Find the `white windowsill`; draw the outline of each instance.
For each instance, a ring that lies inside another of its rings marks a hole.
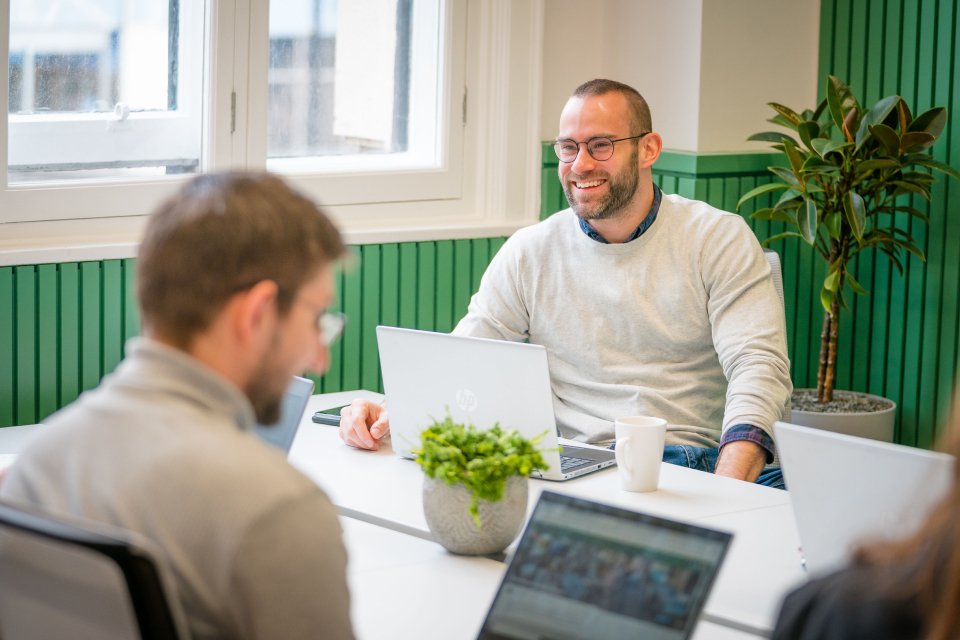
[[[79,235],[68,232],[53,236],[42,237],[0,238],[0,267],[132,258],[136,256],[141,232],[138,228],[106,236]],[[343,234],[346,244],[352,245],[482,238],[507,236],[530,223],[508,222],[499,222],[451,221],[447,224],[418,227],[407,225],[392,228],[381,225],[377,228],[363,229],[344,229]],[[139,217],[137,227],[143,224],[144,219]]]

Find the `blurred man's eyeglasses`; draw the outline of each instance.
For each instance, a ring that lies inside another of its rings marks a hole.
[[[610,159],[613,155],[616,142],[642,138],[652,132],[645,132],[635,136],[616,139],[612,139],[608,137],[595,137],[583,142],[578,142],[571,139],[557,140],[554,145],[555,153],[561,162],[569,163],[574,161],[578,156],[581,145],[585,145],[587,151],[592,158],[598,161],[604,161]]]
[[[317,320],[317,324],[320,334],[320,340],[324,346],[329,346],[335,342],[342,334],[347,320],[347,316],[339,312],[332,312],[328,311],[319,316]]]

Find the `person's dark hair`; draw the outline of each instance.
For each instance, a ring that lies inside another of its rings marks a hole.
[[[619,93],[624,96],[630,106],[632,117],[633,135],[638,135],[642,133],[652,131],[652,119],[648,104],[641,94],[633,88],[623,83],[607,79],[593,79],[578,86],[571,96],[581,98],[598,96],[610,93]]]
[[[960,508],[960,463],[954,467],[953,484],[947,495],[933,510],[929,517],[917,532],[903,541],[875,544],[859,549],[854,558],[855,564],[883,569],[892,567],[900,571],[883,571],[884,575],[897,576],[880,586],[894,598],[913,599],[918,603],[925,625],[923,637],[929,640],[946,640],[960,637],[960,608],[956,607],[960,599]],[[950,428],[941,441],[940,449],[960,459],[960,403],[953,418]]]
[[[281,179],[266,173],[248,172],[226,172],[201,175],[188,182],[179,192],[161,204],[148,221],[137,259],[137,293],[143,327],[158,333],[182,348],[187,348],[198,333],[204,330],[232,296],[264,280],[273,280],[278,286],[277,308],[281,315],[286,314],[301,286],[325,266],[343,257],[345,248],[338,230],[315,203],[293,190]]]

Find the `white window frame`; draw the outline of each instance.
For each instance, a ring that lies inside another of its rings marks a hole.
[[[333,216],[351,244],[506,235],[538,218],[540,161],[539,127],[543,14],[543,0],[446,0],[451,9],[443,14],[449,29],[460,18],[464,39],[446,38],[444,71],[451,85],[440,98],[449,144],[440,167],[411,169],[401,172],[377,173],[375,167],[345,166],[336,175],[284,174],[293,184],[318,200]],[[0,188],[0,265],[133,256],[148,212],[190,176],[170,176],[162,179]],[[268,58],[268,6],[266,0],[213,0],[207,4],[206,19],[213,43],[200,67],[208,76],[204,91],[205,123],[201,165],[206,171],[233,168],[263,169],[266,165],[266,114]],[[8,130],[5,117],[0,124],[0,175],[5,181]],[[7,104],[7,60],[0,70],[0,104]],[[0,50],[9,52],[9,31],[0,28]],[[9,0],[0,0],[0,15],[9,16]]]

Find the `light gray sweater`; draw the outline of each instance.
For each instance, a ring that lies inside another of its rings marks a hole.
[[[718,447],[722,430],[741,423],[757,426],[769,433],[787,405],[791,389],[783,309],[770,275],[770,268],[753,233],[740,217],[676,195],[664,195],[654,224],[636,240],[623,244],[603,244],[588,237],[580,228],[575,213],[568,209],[512,235],[494,258],[455,333],[539,344],[547,348],[556,416],[563,436],[603,444],[614,439],[613,420],[622,415],[651,415],[665,418],[670,426],[666,443]]]
[[[240,391],[183,353],[143,338],[128,342],[126,359],[99,387],[48,420],[41,433],[11,467],[0,488],[0,497],[62,514],[121,527],[149,538],[160,551],[173,577],[194,640],[209,638],[352,638],[346,575],[346,555],[335,510],[323,492],[309,479],[290,466],[280,452],[262,443],[252,431],[255,421],[252,408]]]

